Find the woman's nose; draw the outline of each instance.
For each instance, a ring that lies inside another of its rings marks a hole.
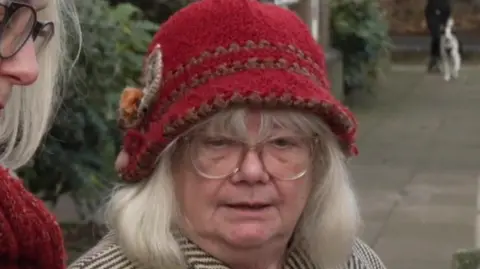
[[[21,85],[23,86],[33,84],[36,80],[38,78],[39,70],[34,43],[30,38],[26,43],[15,55],[10,58],[1,60],[0,65],[0,78],[8,80],[12,85]]]
[[[264,167],[262,160],[257,152],[250,150],[245,156],[245,157],[239,168],[239,171],[232,177],[232,181],[236,183],[243,182],[250,184],[265,184],[269,180],[269,176]]]

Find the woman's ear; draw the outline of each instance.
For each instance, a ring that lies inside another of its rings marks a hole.
[[[125,168],[127,167],[129,161],[129,157],[127,153],[123,150],[117,155],[117,157],[115,163],[115,169],[118,173],[119,172]]]

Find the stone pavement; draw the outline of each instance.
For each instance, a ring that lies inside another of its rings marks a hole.
[[[355,185],[359,192],[359,197],[365,222],[365,227],[362,238],[376,250],[389,269],[444,269],[451,268],[452,255],[458,248],[471,248],[474,244],[474,231],[477,179],[480,169],[480,67],[468,66],[463,69],[460,79],[448,83],[444,82],[439,75],[427,75],[423,66],[405,66],[394,66],[376,101],[371,108],[353,108],[359,118],[360,126],[359,145],[360,155],[350,161]]]

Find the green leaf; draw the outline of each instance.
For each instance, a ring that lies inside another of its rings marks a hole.
[[[377,67],[381,56],[391,48],[391,44],[388,33],[388,23],[376,0],[337,0],[330,1],[331,13],[330,21],[331,29],[331,36],[332,46],[337,49],[343,54],[344,68],[344,88],[347,94],[353,90],[368,89],[372,83],[372,78],[376,77],[379,69]]]
[[[112,17],[114,19],[120,23],[124,23],[129,21],[135,14],[141,13],[141,10],[137,7],[129,3],[123,3],[116,6],[116,7],[111,10],[110,14]]]

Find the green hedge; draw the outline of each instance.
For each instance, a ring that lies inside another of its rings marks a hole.
[[[331,10],[331,38],[332,46],[338,50],[343,54],[344,72],[344,88],[347,95],[356,90],[370,90],[380,72],[382,57],[386,57],[391,46],[390,39],[388,33],[388,24],[379,5],[377,0],[331,0],[330,4]]]
[[[142,19],[142,12],[131,4],[121,4],[112,9],[105,0],[84,0],[76,2],[83,32],[83,46],[77,63],[65,88],[65,100],[44,145],[30,166],[19,171],[20,176],[24,178],[29,189],[48,202],[55,204],[59,196],[69,193],[77,204],[78,213],[87,218],[98,205],[98,200],[116,176],[113,167],[114,159],[120,144],[120,134],[116,124],[116,109],[122,89],[127,85],[135,86],[137,82],[130,79],[139,77],[145,51],[158,25]],[[78,44],[71,42],[72,52],[78,51]]]

